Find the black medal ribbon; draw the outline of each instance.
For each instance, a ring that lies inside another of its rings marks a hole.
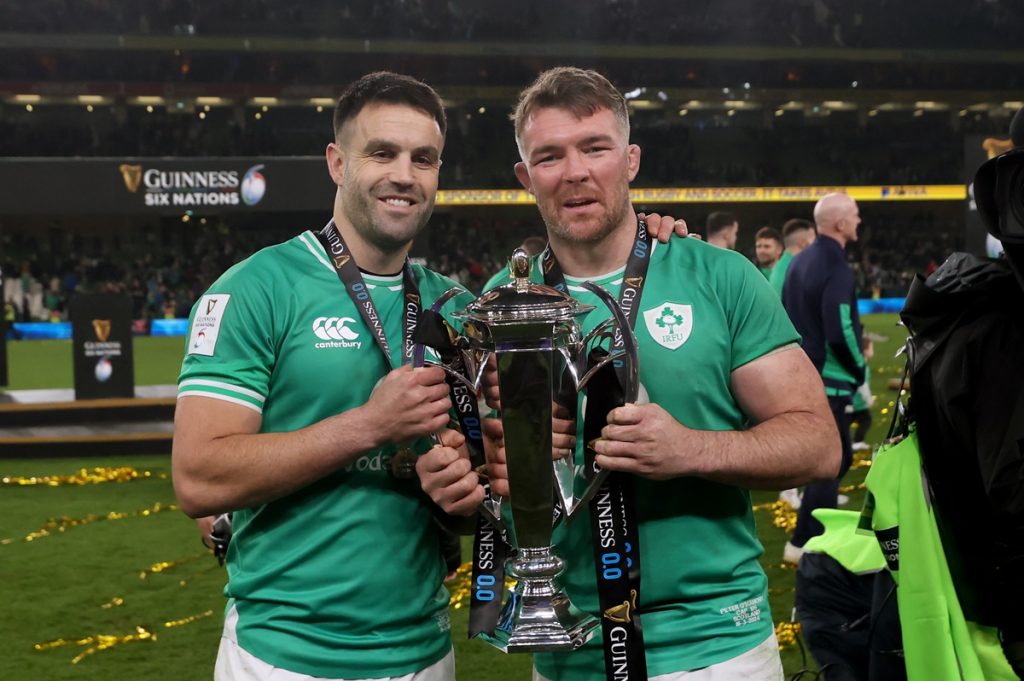
[[[471,579],[469,624],[468,637],[473,638],[482,633],[491,633],[496,627],[501,609],[504,590],[507,545],[502,533],[478,513],[476,518]],[[470,454],[471,467],[478,469],[486,463],[477,396],[464,384],[446,373],[452,402]],[[423,312],[423,318],[414,340],[434,349],[443,363],[455,372],[465,375],[465,366],[454,342],[455,333],[441,315],[429,309]],[[486,495],[490,494],[489,479],[481,477]]]
[[[393,368],[390,347],[384,331],[383,321],[377,311],[360,271],[333,220],[315,235],[326,251],[342,283],[351,299],[356,306],[364,323],[370,330],[383,355],[386,367]],[[414,342],[414,336],[421,310],[421,301],[418,286],[407,258],[402,269],[404,299],[402,364],[411,361]]]
[[[388,371],[393,367],[390,348],[381,319],[360,271],[335,223],[332,219],[316,236],[326,251],[339,278],[352,301],[356,306],[364,323],[370,330],[378,347],[381,351]],[[422,307],[418,286],[410,264],[407,258],[403,265],[403,343],[400,363],[404,364],[412,360],[414,337]],[[415,455],[410,449],[402,448],[392,456],[390,470],[395,477],[410,477],[404,470],[415,461]]]
[[[639,608],[641,573],[639,537],[631,476],[612,471],[607,477],[590,504],[591,525],[602,628],[606,678],[610,681],[621,679],[644,681],[648,678]],[[621,360],[615,360],[592,377],[586,389],[587,407],[584,419],[584,463],[589,478],[597,471],[594,452],[588,444],[599,437],[611,410],[624,404],[627,368]],[[618,303],[632,329],[636,326],[636,315],[650,261],[652,241],[645,222],[638,219],[636,237],[626,265]],[[549,246],[542,256],[545,283],[564,292],[567,287],[560,267]],[[587,360],[593,366],[609,353],[602,348],[593,348]],[[616,327],[612,341],[612,352],[623,347],[622,330]]]

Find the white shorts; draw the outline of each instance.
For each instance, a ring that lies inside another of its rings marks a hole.
[[[734,658],[698,670],[676,672],[652,677],[648,681],[734,681],[739,678],[748,681],[783,681],[784,675],[776,637],[773,631],[769,638],[754,648]],[[533,669],[533,681],[551,681]]]
[[[231,607],[226,615],[223,633],[218,653],[214,675],[214,681],[455,681],[455,672],[454,651],[450,651],[444,658],[432,665],[417,672],[399,676],[370,679],[327,679],[293,672],[272,666],[249,653],[238,645],[236,631],[238,616],[235,608]]]

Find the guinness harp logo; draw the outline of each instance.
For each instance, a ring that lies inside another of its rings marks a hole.
[[[631,600],[624,601],[620,604],[604,610],[604,617],[614,622],[621,623],[627,623],[631,622],[631,612],[637,608],[637,590],[630,590]]]
[[[131,193],[136,193],[142,178],[142,165],[121,164],[119,167],[125,186]]]
[[[106,342],[110,334],[111,328],[111,320],[95,319],[91,321],[96,336],[99,342]]]
[[[407,303],[419,305],[420,303],[420,296],[414,293],[407,293],[406,296]]]
[[[1014,148],[1014,144],[1012,139],[1008,139],[986,138],[982,143],[982,147],[985,152],[988,159],[991,159]]]
[[[206,310],[206,314],[209,315],[213,310],[216,306],[217,302],[217,298],[212,298],[207,301]]]
[[[635,277],[629,277],[625,278],[625,283],[634,288],[641,288],[644,278],[645,277],[639,276]]]
[[[333,261],[336,268],[340,269],[350,260],[350,256],[346,255],[342,255],[338,256],[333,256]]]

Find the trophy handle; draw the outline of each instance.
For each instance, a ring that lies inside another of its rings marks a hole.
[[[582,286],[598,297],[610,312],[621,334],[622,346],[620,350],[610,354],[595,366],[590,368],[579,380],[578,389],[583,389],[589,381],[598,371],[609,363],[618,360],[624,361],[626,365],[623,393],[626,402],[635,402],[639,393],[639,370],[637,341],[628,320],[616,301],[607,291],[588,281]],[[598,491],[609,474],[608,470],[598,469],[587,485],[582,494],[575,499],[571,509],[567,508],[567,516],[570,521],[579,508],[586,506]],[[598,336],[598,331],[605,332],[607,325],[613,320],[607,320],[586,335],[588,340]]]
[[[588,281],[581,285],[597,296],[608,309],[614,318],[622,338],[622,349],[606,359],[610,362],[612,358],[628,358],[627,370],[625,374],[625,384],[622,386],[625,402],[635,402],[639,393],[639,376],[638,345],[635,335],[627,318],[613,297],[606,291],[592,282]]]

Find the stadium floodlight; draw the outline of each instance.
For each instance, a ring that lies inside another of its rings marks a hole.
[[[43,97],[37,94],[16,94],[14,97],[15,102],[20,103],[39,103]]]

